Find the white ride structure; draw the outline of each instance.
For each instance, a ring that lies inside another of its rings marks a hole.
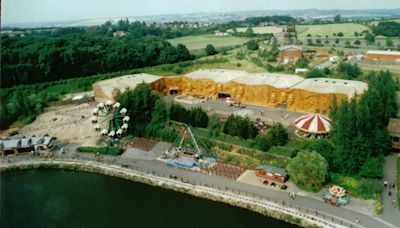
[[[95,123],[94,130],[99,131],[101,136],[110,138],[111,140],[120,138],[128,129],[128,122],[130,121],[130,117],[126,115],[128,110],[125,108],[121,108],[121,104],[118,102],[114,102],[109,100],[105,103],[101,102],[97,106],[92,113],[93,115],[91,120],[94,125]]]

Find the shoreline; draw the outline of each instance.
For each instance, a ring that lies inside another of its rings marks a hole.
[[[14,163],[1,163],[0,168],[0,172],[5,171],[43,168],[60,169],[75,171],[87,172],[116,177],[149,185],[179,192],[187,194],[192,196],[220,202],[228,204],[232,206],[240,207],[257,213],[302,227],[347,227],[330,221],[322,219],[312,214],[302,212],[294,208],[288,208],[281,204],[250,196],[244,196],[230,191],[192,184],[187,182],[160,176],[142,171],[104,163],[91,161],[67,160],[53,159],[55,160],[33,160]]]

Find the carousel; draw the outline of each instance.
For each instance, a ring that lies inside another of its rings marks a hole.
[[[329,133],[332,123],[332,122],[327,116],[319,114],[310,114],[308,115],[302,116],[296,119],[294,122],[295,127],[297,128],[295,132],[298,137],[314,139],[314,138],[318,138],[329,137]]]

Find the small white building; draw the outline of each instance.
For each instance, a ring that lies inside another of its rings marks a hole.
[[[296,68],[295,70],[295,74],[305,74],[310,71],[308,70],[310,69],[304,68]]]

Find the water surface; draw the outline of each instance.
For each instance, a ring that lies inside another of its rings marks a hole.
[[[172,227],[219,227],[244,227],[248,228],[257,227],[295,227],[295,226],[243,209],[212,201],[198,198],[184,194],[122,179],[90,173],[60,170],[38,169],[36,170],[8,171],[1,173],[0,226],[5,228],[14,227],[108,227],[138,227],[142,228],[153,227],[157,228]]]

